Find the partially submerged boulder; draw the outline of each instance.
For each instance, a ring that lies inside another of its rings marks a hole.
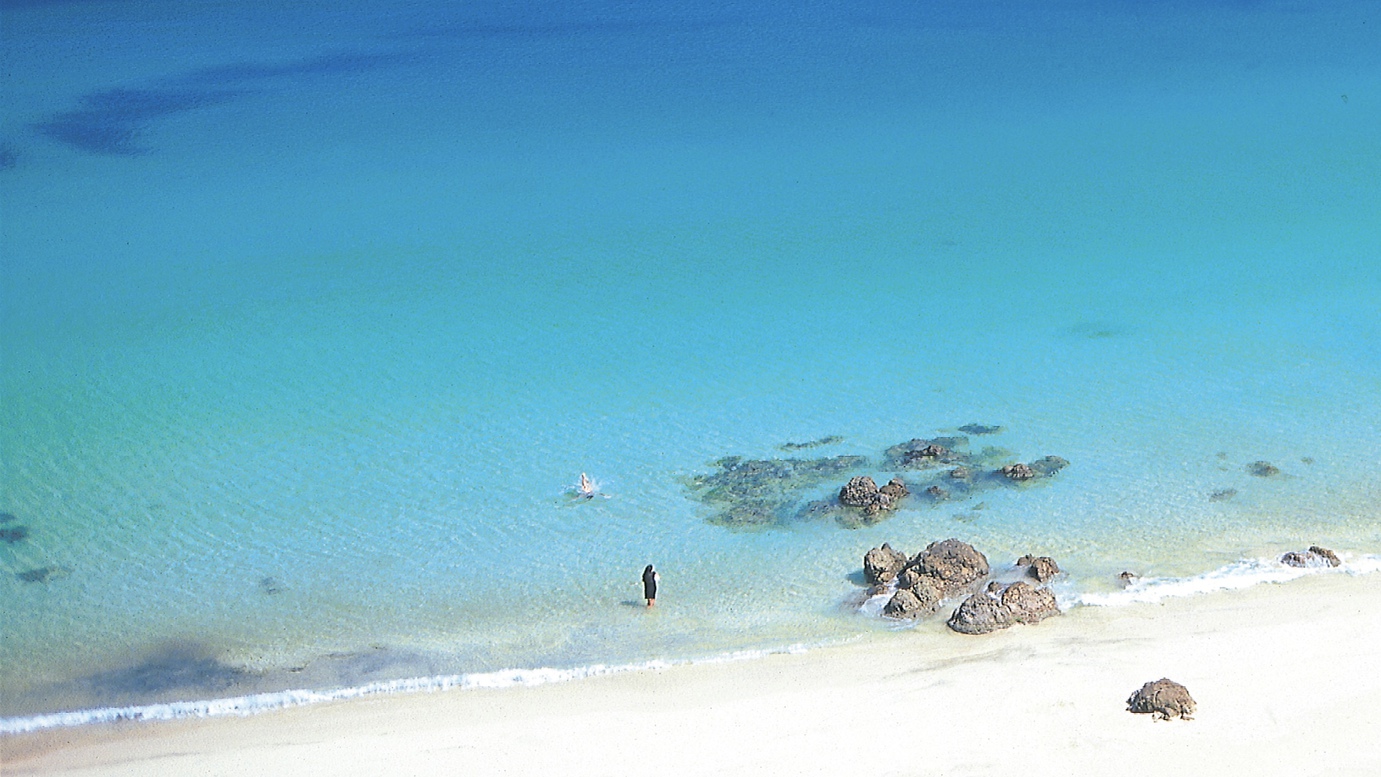
[[[1000,471],[1002,475],[1010,480],[1017,481],[1024,481],[1032,479],[1036,476],[1031,467],[1023,463],[1016,463],[1001,467]]]
[[[1306,552],[1294,551],[1284,554],[1280,559],[1283,564],[1294,567],[1337,567],[1341,565],[1341,561],[1332,550],[1318,546],[1311,546]]]
[[[1027,566],[1027,575],[1042,583],[1049,581],[1061,571],[1053,558],[1046,556],[1034,557],[1028,554],[1018,559],[1017,566]]]
[[[970,590],[989,574],[989,565],[985,556],[970,545],[954,538],[933,542],[910,562],[909,567],[916,570],[917,575],[931,578],[937,585],[942,595],[946,598],[958,595]]]
[[[1152,682],[1147,682],[1127,700],[1129,712],[1144,714],[1149,713],[1156,719],[1168,720],[1175,718],[1190,720],[1196,711],[1196,705],[1185,686],[1165,678]]]
[[[904,480],[899,477],[894,477],[885,485],[879,488],[880,493],[888,495],[894,503],[904,497],[908,496],[910,492]]]
[[[869,584],[874,586],[889,583],[906,566],[908,559],[906,555],[892,548],[889,543],[885,543],[879,548],[870,549],[864,556],[863,565],[865,576]]]
[[[890,465],[899,469],[924,469],[942,465],[962,462],[967,459],[967,455],[954,449],[968,446],[968,438],[963,436],[955,436],[930,439],[917,438],[889,447],[885,454]]]
[[[948,627],[957,632],[972,635],[984,634],[1003,629],[1012,625],[1010,609],[1003,606],[998,599],[987,592],[980,592],[969,597],[956,609],[947,623]]]
[[[1023,624],[1035,624],[1047,618],[1060,613],[1054,594],[1048,588],[1042,587],[1038,588],[1025,582],[1017,582],[1008,586],[1002,591],[1000,599],[1002,605],[1011,611],[1011,622]]]
[[[855,476],[839,491],[839,501],[846,506],[865,507],[875,502],[880,491],[874,480],[868,476]]]
[[[1060,612],[1053,593],[1047,588],[1037,588],[1025,582],[1017,582],[1005,587],[993,582],[987,590],[971,595],[954,612],[947,624],[953,631],[973,635],[984,634],[1007,628],[1016,624],[1035,624]]]
[[[1069,466],[1069,461],[1059,456],[1048,455],[1028,464],[1019,462],[1002,466],[997,472],[1010,481],[1021,482],[1052,477],[1065,468]]]
[[[937,588],[928,581],[922,580],[907,588],[899,588],[884,607],[883,615],[894,618],[917,618],[932,615],[939,609],[942,599]]]

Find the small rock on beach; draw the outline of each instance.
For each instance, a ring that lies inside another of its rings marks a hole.
[[[1144,714],[1149,713],[1156,719],[1168,720],[1175,718],[1190,720],[1196,711],[1196,704],[1185,686],[1165,678],[1155,681],[1146,683],[1127,700],[1129,712]]]

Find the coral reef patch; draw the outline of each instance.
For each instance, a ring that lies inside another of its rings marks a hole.
[[[930,438],[915,438],[886,448],[876,471],[866,472],[873,460],[859,454],[812,459],[785,458],[749,459],[733,456],[716,461],[717,472],[692,476],[685,482],[691,497],[715,509],[708,522],[732,528],[771,528],[804,521],[832,520],[844,528],[857,529],[884,521],[909,502],[922,506],[967,499],[986,490],[1005,487],[1024,488],[1050,479],[1070,464],[1060,456],[1047,456],[1028,462],[1015,462],[1012,452],[990,445],[973,454],[967,436],[945,436]],[[780,447],[791,450],[842,441],[834,436],[807,443],[789,443]],[[810,499],[833,480],[833,496]]]

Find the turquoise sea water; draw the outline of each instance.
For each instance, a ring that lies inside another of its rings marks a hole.
[[[1381,550],[1381,130],[1381,9],[1373,3],[1043,3],[719,4],[535,3],[140,3],[4,2],[0,169],[0,509],[28,534],[0,545],[0,716],[525,669],[681,660],[845,639],[889,627],[852,609],[862,553],[886,540],[913,553],[935,538],[963,537],[1001,565],[1028,551],[1058,558],[1066,597],[1110,591],[1118,571],[1187,578],[1319,542],[1356,561]],[[753,531],[725,530],[686,484],[722,459],[864,455],[881,481],[886,447],[976,422],[1005,427],[970,444],[1005,448],[1013,462],[1057,453],[1072,464],[1047,484],[936,505],[914,497],[887,522],[854,531],[820,519]],[[641,608],[639,573],[650,562],[664,575],[657,611]],[[575,501],[567,490],[586,471],[610,498]],[[777,446],[833,435],[842,441],[789,454]],[[1282,470],[1268,479],[1246,471],[1261,459]]]

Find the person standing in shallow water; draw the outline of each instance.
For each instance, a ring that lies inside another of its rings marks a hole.
[[[644,597],[647,602],[647,607],[653,607],[656,603],[657,588],[660,580],[660,576],[655,570],[652,564],[648,564],[642,575],[644,591]]]

